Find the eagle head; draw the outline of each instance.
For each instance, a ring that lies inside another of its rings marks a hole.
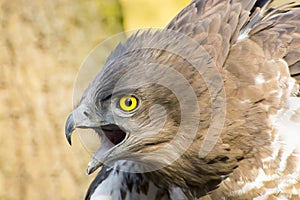
[[[120,160],[131,160],[138,164],[139,168],[128,169],[130,172],[145,173],[155,180],[162,176],[157,184],[186,186],[186,188],[201,187],[214,187],[229,173],[234,169],[240,156],[238,151],[232,152],[228,146],[223,144],[218,145],[225,111],[225,98],[222,79],[210,57],[197,43],[187,36],[170,30],[161,30],[153,33],[149,31],[131,36],[124,44],[119,44],[108,58],[104,66],[84,92],[79,104],[68,117],[65,129],[66,137],[71,145],[71,134],[76,128],[93,129],[102,141],[88,166],[87,173],[91,173],[104,164],[112,166],[116,162]],[[208,128],[213,124],[213,129]]]

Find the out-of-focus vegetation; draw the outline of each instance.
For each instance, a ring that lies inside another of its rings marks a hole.
[[[124,18],[124,26],[125,30],[133,30],[139,28],[147,28],[152,27],[161,28],[167,25],[178,12],[182,10],[191,0],[151,0],[120,0],[122,7]]]
[[[15,199],[82,199],[92,177],[85,176],[85,169],[90,158],[75,136],[72,149],[67,143],[64,136],[64,122],[72,107],[72,98],[73,86],[80,64],[92,48],[110,35],[123,30],[121,22],[122,17],[119,2],[115,0],[88,1],[78,0],[54,0],[48,1],[16,0],[0,0],[0,132],[0,199],[6,200]]]
[[[175,15],[191,2],[191,0],[163,0],[165,1],[157,0],[120,0],[122,7],[124,18],[124,30],[134,30],[140,28],[145,28],[154,27],[161,28],[167,25],[172,19]],[[284,4],[291,1],[283,0],[274,0],[273,4],[275,6]],[[294,2],[300,2],[300,0],[294,0]]]
[[[84,171],[90,158],[75,135],[72,148],[68,146],[64,136],[64,126],[65,120],[72,107],[72,100],[73,84],[81,63],[93,47],[108,37],[123,30],[122,21],[126,30],[148,27],[164,27],[190,0],[120,0],[120,2],[116,0],[50,0],[46,1],[16,0],[0,0],[0,147],[0,199],[8,200],[13,199],[82,199],[87,188],[93,177],[86,176]]]

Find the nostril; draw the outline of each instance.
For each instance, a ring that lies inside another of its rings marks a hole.
[[[87,117],[89,117],[89,114],[85,111],[82,113]]]

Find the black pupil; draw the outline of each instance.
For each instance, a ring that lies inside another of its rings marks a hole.
[[[128,97],[125,101],[125,105],[128,107],[130,107],[132,104],[132,100],[129,98]]]

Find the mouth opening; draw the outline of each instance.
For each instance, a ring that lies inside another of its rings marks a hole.
[[[126,140],[126,138],[127,134],[116,125],[114,124],[109,124],[111,125],[106,125],[99,127],[101,128],[94,129],[98,134],[101,138],[100,142],[101,142],[100,146],[98,146],[98,148],[95,152],[93,156],[91,161],[89,162],[87,170],[87,174],[91,174],[101,166],[102,166],[105,161],[107,156],[109,155],[111,151],[119,145]]]
[[[119,144],[125,139],[126,135],[126,133],[120,129],[117,125],[111,124],[109,125],[101,126],[101,129],[102,131],[110,142],[114,145],[118,145]]]

